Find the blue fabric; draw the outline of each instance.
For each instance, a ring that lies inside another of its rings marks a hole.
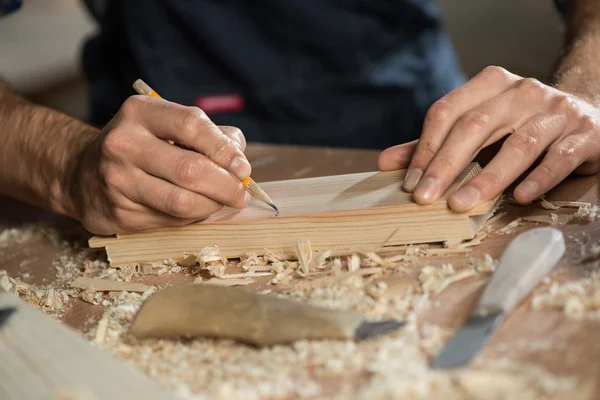
[[[93,123],[105,124],[132,91],[131,85],[136,78],[143,78],[164,97],[175,102],[192,105],[203,95],[235,93],[245,97],[244,111],[209,115],[216,123],[240,126],[249,141],[374,148],[381,148],[418,138],[424,115],[433,102],[464,82],[452,47],[443,30],[438,9],[432,0],[128,0],[113,2],[103,9],[100,34],[87,43],[84,53],[84,68],[90,81]]]

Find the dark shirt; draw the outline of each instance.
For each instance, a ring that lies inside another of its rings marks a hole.
[[[131,84],[141,77],[166,99],[183,104],[201,106],[217,124],[239,126],[249,141],[263,142],[373,148],[381,148],[415,139],[420,135],[423,117],[431,104],[464,81],[450,43],[443,31],[439,12],[433,0],[125,0],[106,3],[90,0],[96,7],[102,31],[85,45],[84,69],[91,86],[91,118],[93,123],[104,124],[115,114],[124,100],[134,93]]]

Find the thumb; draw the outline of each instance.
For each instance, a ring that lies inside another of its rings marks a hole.
[[[381,171],[389,171],[407,168],[410,162],[413,153],[419,140],[415,140],[403,144],[394,146],[386,149],[379,155],[378,162],[378,166]]]

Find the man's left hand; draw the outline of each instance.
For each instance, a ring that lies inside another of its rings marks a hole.
[[[468,82],[433,104],[426,114],[421,138],[417,141],[388,148],[379,155],[379,168],[383,171],[408,167],[404,189],[414,194],[415,201],[421,204],[428,204],[438,199],[482,149],[507,136],[499,151],[481,172],[466,185],[451,195],[448,201],[452,209],[463,212],[500,194],[531,166],[545,152],[542,162],[515,188],[514,198],[524,205],[537,199],[572,173],[591,174],[598,172],[600,156],[600,109],[586,101],[530,78],[524,78],[497,67],[488,67]]]

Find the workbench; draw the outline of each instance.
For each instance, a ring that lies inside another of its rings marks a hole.
[[[536,296],[556,292],[568,282],[590,279],[591,274],[600,269],[593,246],[600,243],[600,222],[583,221],[572,217],[577,210],[571,207],[551,211],[559,216],[556,225],[563,231],[568,251],[555,270],[516,311],[506,318],[477,358],[481,363],[490,360],[502,360],[540,368],[552,376],[572,379],[575,383],[569,390],[573,399],[592,399],[600,397],[600,386],[596,382],[600,374],[600,342],[596,339],[600,328],[600,287],[596,287],[595,304],[585,304],[590,312],[568,313],[564,305],[533,307],[531,299]],[[251,144],[246,151],[253,168],[253,177],[258,182],[370,171],[376,171],[378,152],[369,150],[331,149]],[[5,239],[11,244],[0,247],[0,270],[4,269],[10,277],[20,277],[23,282],[35,285],[52,285],[63,255],[69,250],[65,246],[38,235]],[[467,316],[481,291],[485,280],[481,276],[456,282],[439,293],[435,293],[422,301],[416,313],[419,329],[417,337],[432,339],[427,332],[433,326],[445,341],[448,336],[441,335],[455,330]],[[70,243],[79,243],[83,248],[89,236],[74,222],[2,197],[0,201],[0,229],[44,226],[49,224],[61,230]],[[537,225],[533,223],[524,223],[503,233],[492,232],[468,253],[418,257],[413,260],[410,267],[417,271],[423,266],[460,265],[487,254],[497,259],[507,243],[518,233]],[[547,200],[576,201],[598,204],[596,177],[570,177],[546,196]],[[79,332],[86,333],[98,323],[105,309],[101,304],[93,305],[78,299],[70,299],[61,320]],[[351,389],[377,372],[346,373],[341,370],[338,376],[327,376],[324,392],[296,393],[297,397],[319,398],[332,396],[342,388]],[[518,206],[506,201],[496,213],[506,213],[497,223],[500,228],[520,217],[550,213],[537,203],[527,206]],[[134,281],[161,286],[193,281],[193,277],[183,274],[146,275]],[[560,392],[561,388],[548,381],[547,393]],[[385,345],[375,342],[364,345],[376,352]],[[497,385],[490,380],[487,384],[492,395]],[[248,288],[265,289],[264,281]],[[308,344],[301,344],[293,348],[299,352]],[[234,345],[226,341],[223,346],[230,347]],[[481,380],[493,379],[486,375]],[[501,385],[505,376],[498,379]],[[499,396],[491,398],[513,398]]]

